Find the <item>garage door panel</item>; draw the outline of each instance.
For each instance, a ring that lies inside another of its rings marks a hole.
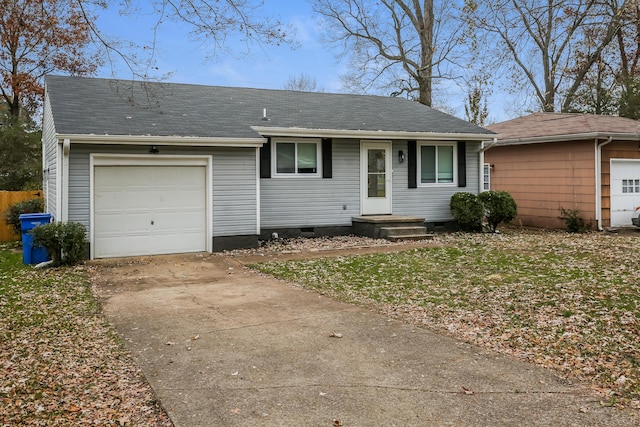
[[[611,160],[611,175],[610,179],[611,195],[611,208],[611,227],[623,227],[632,225],[631,220],[636,207],[640,205],[640,160]]]
[[[190,208],[195,209],[199,209],[200,207],[198,204],[194,205],[194,200],[201,196],[202,188],[197,190],[187,190],[167,195],[164,199],[159,200],[159,203],[164,204],[175,207],[178,207],[185,210]]]
[[[166,231],[173,232],[177,231],[200,230],[206,225],[204,219],[199,211],[189,212],[182,212],[157,212],[152,215],[153,226],[159,231],[157,232]]]
[[[202,239],[201,233],[185,233],[177,235],[168,233],[166,234],[156,234],[149,244],[151,253],[150,251],[145,254],[177,253],[196,252],[204,250],[200,244],[198,244]],[[167,247],[171,247],[170,251],[165,250]]]
[[[96,229],[101,231],[102,235],[119,235],[135,233],[140,234],[148,234],[150,231],[150,227],[149,212],[135,213],[130,212],[125,215],[121,212],[115,212],[110,214],[105,214],[95,215],[95,223],[101,225]]]
[[[205,225],[199,213],[195,213],[190,219],[189,216],[178,214],[165,213],[167,214],[157,214],[153,216],[153,225],[149,227],[149,231],[159,236],[162,235],[173,235],[177,238],[184,234],[199,235],[203,240],[202,231]]]
[[[96,166],[94,172],[94,257],[104,257],[194,252],[207,250],[206,223],[206,166]]]
[[[103,236],[102,238],[96,241],[95,253],[101,255],[98,257],[114,257],[127,256],[122,254],[122,236]],[[132,255],[149,255],[154,254],[149,243],[147,235],[133,235],[127,236],[127,246]]]

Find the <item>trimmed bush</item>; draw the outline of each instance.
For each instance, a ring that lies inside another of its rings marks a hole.
[[[86,232],[84,225],[73,222],[56,222],[38,226],[31,230],[34,244],[45,248],[54,266],[65,265],[73,265],[82,261],[85,257],[87,245]]]
[[[517,214],[517,207],[516,203],[510,194],[504,191],[492,191],[481,192],[478,196],[484,207],[485,211],[485,215],[489,228],[492,232],[496,231],[498,225],[503,222],[507,223],[514,219]]]
[[[21,222],[19,218],[21,214],[34,213],[41,213],[44,209],[44,202],[42,198],[34,198],[25,201],[19,202],[10,206],[4,213],[4,217],[6,224],[10,226],[17,235],[21,235]]]
[[[561,214],[559,218],[565,220],[566,230],[571,233],[583,233],[587,231],[587,227],[582,217],[580,212],[577,210],[567,210],[561,207]]]
[[[457,192],[451,198],[450,203],[450,207],[452,215],[457,222],[461,230],[466,231],[477,232],[482,230],[482,221],[484,214],[484,208],[478,196],[474,194],[466,192]]]

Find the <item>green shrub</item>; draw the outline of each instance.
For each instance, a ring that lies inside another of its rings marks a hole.
[[[477,195],[466,192],[457,192],[451,198],[450,203],[450,207],[452,215],[457,222],[461,230],[466,231],[478,232],[482,230],[482,221],[484,213],[483,205]]]
[[[515,218],[517,214],[517,207],[516,203],[510,194],[504,191],[492,191],[481,192],[478,196],[484,207],[485,211],[485,217],[491,231],[495,232],[499,224],[503,222],[508,222]]]
[[[73,222],[56,222],[38,226],[31,230],[34,245],[38,245],[45,248],[54,266],[65,265],[72,265],[82,261],[85,257],[87,245],[86,232],[84,225]]]
[[[21,222],[19,218],[21,214],[32,213],[41,213],[44,209],[44,203],[42,198],[34,198],[25,201],[19,202],[10,206],[4,213],[4,217],[6,224],[10,226],[16,235],[21,235]]]
[[[565,221],[566,228],[568,232],[573,233],[583,233],[587,231],[587,227],[582,217],[580,212],[577,210],[567,210],[561,207],[561,214],[559,218]]]

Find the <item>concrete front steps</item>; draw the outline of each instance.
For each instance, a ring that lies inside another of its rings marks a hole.
[[[402,241],[431,239],[434,236],[428,232],[425,224],[425,219],[420,217],[389,215],[375,215],[373,216],[361,216],[352,218],[354,234],[365,237],[386,239],[390,241]]]
[[[433,238],[433,235],[427,232],[427,228],[424,226],[399,226],[395,227],[380,227],[380,237],[393,242],[407,240],[420,240]]]

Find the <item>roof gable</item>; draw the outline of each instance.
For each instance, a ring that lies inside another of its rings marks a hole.
[[[163,136],[218,138],[258,138],[262,136],[253,128],[283,128],[328,129],[345,131],[426,132],[437,134],[463,134],[492,136],[492,132],[426,106],[403,99],[377,96],[322,93],[149,82],[73,77],[47,76],[45,82],[57,134],[88,135]]]

